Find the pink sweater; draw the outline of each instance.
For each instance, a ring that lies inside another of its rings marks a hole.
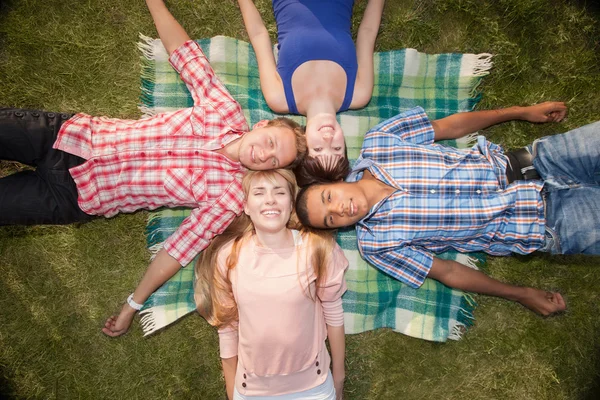
[[[237,329],[229,327],[219,330],[221,358],[238,357],[235,385],[240,393],[247,396],[274,395],[298,392],[316,387],[326,380],[331,359],[325,345],[327,335],[326,326],[343,326],[343,313],[341,296],[346,290],[344,275],[348,262],[339,246],[335,246],[325,277],[314,302],[307,294],[307,286],[314,298],[316,279],[312,266],[307,265],[307,242],[297,235],[296,246],[284,249],[274,250],[258,246],[253,239],[247,240],[240,251],[238,264],[230,273],[234,298],[238,306],[239,318]],[[219,270],[225,274],[226,260],[231,248],[231,244],[222,247],[219,257]]]

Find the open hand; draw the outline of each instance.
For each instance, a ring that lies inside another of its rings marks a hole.
[[[118,316],[115,317],[114,315],[108,318],[103,328],[102,327],[102,332],[108,336],[115,337],[121,336],[127,332],[131,324],[136,312],[136,310],[129,306],[126,302],[123,306],[121,311]]]
[[[525,288],[525,294],[517,301],[521,304],[531,310],[543,316],[548,316],[557,312],[564,311],[566,308],[566,304],[561,294],[557,292],[553,292],[532,288]]]
[[[567,113],[567,107],[564,102],[555,102],[550,101],[526,107],[524,109],[523,119],[534,123],[557,122],[561,122],[565,117]]]

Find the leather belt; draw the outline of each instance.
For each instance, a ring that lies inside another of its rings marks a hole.
[[[527,180],[542,179],[533,165],[533,157],[529,151],[525,148],[515,150],[504,153],[508,159],[506,171],[507,180],[509,184],[517,180]]]

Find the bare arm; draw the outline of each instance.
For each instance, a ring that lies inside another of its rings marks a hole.
[[[253,1],[251,0],[238,0],[239,5],[247,32],[257,58],[261,89],[268,105],[273,111],[280,113],[286,113],[289,111],[285,99],[282,82],[276,69],[276,64],[272,49],[272,45],[269,34],[259,13]]]
[[[343,396],[343,388],[345,377],[345,335],[344,326],[333,326],[327,325],[327,333],[331,351],[332,365],[332,372],[334,384],[336,392],[336,400],[341,400]]]
[[[143,304],[153,292],[157,289],[182,268],[178,261],[169,255],[166,250],[161,249],[149,266],[139,284],[135,290],[133,295],[133,299],[136,303]],[[127,332],[135,315],[136,311],[126,302],[117,317],[112,316],[106,321],[105,326],[102,330],[106,335],[113,337],[119,336]]]
[[[503,109],[467,112],[459,113],[432,122],[435,133],[435,140],[455,139],[502,122],[506,122],[512,120],[523,120],[535,123],[552,122],[561,122],[566,115],[568,107],[562,102],[546,102],[526,107],[515,106]]]
[[[566,310],[566,305],[560,293],[549,292],[533,288],[516,286],[504,283],[497,280],[486,275],[480,271],[467,267],[455,261],[441,259],[434,257],[432,266],[429,272],[428,277],[439,281],[449,287],[502,298],[513,301],[517,301],[524,306],[537,313],[546,316],[556,312]]]
[[[222,365],[226,386],[226,390],[227,396],[229,400],[233,399],[233,393],[235,382],[235,377],[237,368],[238,358],[239,357],[235,356],[230,358],[222,358]]]
[[[358,66],[357,76],[352,101],[350,108],[354,109],[363,107],[370,101],[372,94],[374,82],[374,75],[373,56],[376,38],[379,30],[385,0],[369,0],[357,34],[356,47]]]
[[[176,20],[169,11],[165,5],[163,0],[146,0],[148,8],[152,16],[160,38],[169,55],[180,46],[190,39],[188,35],[181,25]]]

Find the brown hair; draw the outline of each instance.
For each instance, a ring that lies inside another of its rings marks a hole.
[[[344,180],[350,171],[350,165],[347,157],[339,156],[321,156],[317,157],[307,156],[294,170],[299,187],[303,187],[319,183],[329,183]]]
[[[220,327],[231,325],[238,320],[238,310],[233,295],[229,273],[237,264],[240,250],[247,240],[252,238],[253,225],[248,215],[242,214],[220,235],[213,239],[211,243],[202,253],[196,265],[195,298],[198,312],[213,326]],[[317,279],[316,288],[320,287],[322,279],[326,274],[326,270],[335,245],[335,238],[332,232],[322,231],[315,231],[301,227],[293,210],[287,225],[288,229],[299,229],[304,237],[308,238],[308,248],[311,253],[310,261]],[[297,191],[294,175],[290,170],[279,169],[264,171],[250,171],[244,176],[242,184],[245,196],[247,195],[253,180],[262,177],[269,179],[274,179],[276,174],[282,176],[288,183],[290,191],[294,199]],[[231,242],[232,244],[225,262],[227,273],[223,274],[218,271],[218,259],[222,249]]]
[[[307,146],[305,132],[305,127],[290,119],[285,117],[278,117],[269,121],[266,126],[283,127],[291,129],[294,134],[295,138],[295,143],[297,152],[296,157],[292,163],[285,168],[289,169],[293,169],[300,164],[305,157],[307,152]]]

